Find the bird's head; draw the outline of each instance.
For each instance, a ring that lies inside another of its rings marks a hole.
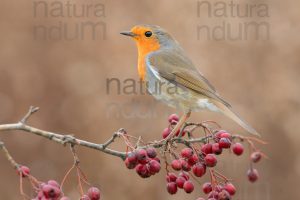
[[[132,37],[137,43],[137,44],[139,51],[143,51],[145,53],[149,53],[149,52],[157,50],[161,48],[167,48],[176,45],[177,43],[172,37],[170,34],[168,34],[165,30],[158,26],[154,25],[136,25],[129,31],[125,31],[120,34]]]

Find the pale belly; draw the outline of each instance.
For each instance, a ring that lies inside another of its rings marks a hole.
[[[163,78],[158,78],[152,73],[147,73],[146,80],[146,85],[148,92],[158,100],[163,102],[169,106],[174,107],[183,111],[199,111],[205,109],[213,111],[218,113],[219,110],[207,97],[192,91],[184,87],[177,86],[174,84],[167,81]]]

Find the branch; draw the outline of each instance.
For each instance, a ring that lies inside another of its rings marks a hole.
[[[110,144],[114,142],[116,138],[120,137],[122,135],[126,135],[126,131],[122,128],[113,134],[111,138],[102,144],[98,144],[83,140],[77,138],[70,134],[60,134],[48,131],[43,130],[27,125],[26,123],[32,114],[36,113],[40,108],[31,106],[29,110],[25,116],[17,123],[5,124],[0,125],[0,131],[20,130],[40,136],[63,145],[69,144],[73,146],[77,145],[97,150],[105,153],[111,155],[119,157],[124,160],[126,158],[127,152],[118,151],[108,148]],[[171,139],[171,143],[175,142],[185,144],[183,145],[189,146],[193,143],[205,142],[208,136],[206,137],[192,139],[192,138],[186,140],[180,137],[176,137]],[[139,148],[145,148],[151,146],[155,148],[159,148],[167,144],[164,142],[155,142],[145,146]],[[0,142],[0,149],[4,147],[2,146]]]
[[[17,130],[19,130],[27,132],[46,138],[50,140],[64,145],[69,144],[73,145],[77,145],[90,148],[115,156],[119,157],[124,160],[126,156],[126,152],[121,152],[107,148],[108,144],[111,144],[110,140],[106,142],[103,144],[98,144],[83,140],[73,137],[75,136],[69,135],[65,135],[51,132],[39,129],[25,124],[31,115],[35,113],[38,109],[37,107],[33,107],[31,106],[28,112],[18,123],[6,124],[0,125],[0,131]],[[120,133],[118,132],[114,134],[118,135]],[[119,129],[122,130],[124,129]]]

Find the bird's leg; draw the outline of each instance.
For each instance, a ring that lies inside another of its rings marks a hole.
[[[183,116],[180,119],[169,135],[165,138],[165,141],[170,141],[174,136],[177,132],[187,120],[190,116],[191,115],[191,111],[187,111],[189,112],[185,112]]]

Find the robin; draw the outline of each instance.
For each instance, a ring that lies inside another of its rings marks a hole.
[[[259,135],[255,130],[238,116],[232,109],[231,105],[224,100],[216,91],[212,84],[200,73],[176,40],[166,31],[160,27],[155,25],[136,25],[129,31],[120,32],[123,35],[131,37],[136,41],[138,51],[138,73],[141,80],[146,83],[147,91],[157,99],[167,104],[167,105],[181,109],[184,113],[177,124],[172,131],[168,138],[173,136],[176,133],[189,117],[192,111],[199,111],[205,109],[215,112],[220,112],[232,119],[250,133],[255,135]],[[176,88],[176,90],[172,90],[169,88]]]

